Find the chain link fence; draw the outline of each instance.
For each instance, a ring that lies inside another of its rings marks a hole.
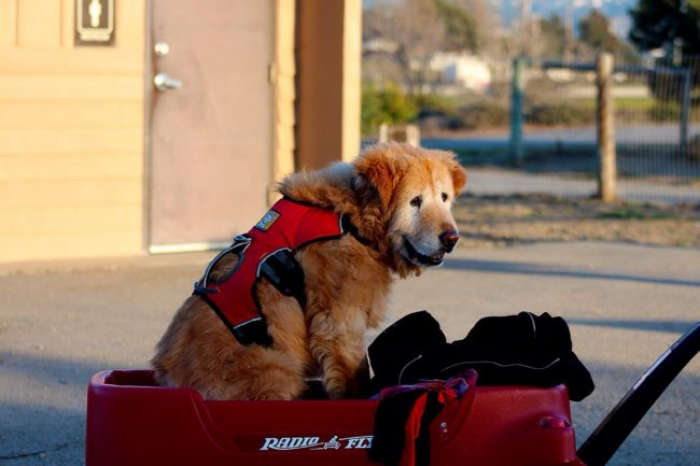
[[[472,173],[471,189],[478,194],[548,193],[565,196],[592,196],[596,194],[599,163],[596,102],[598,89],[595,63],[568,63],[526,60],[523,70],[513,70],[513,90],[522,85],[522,97],[515,91],[511,97],[511,109],[521,105],[524,123],[520,134],[514,133],[512,117],[510,124],[510,138],[424,139],[424,146],[456,150]],[[616,56],[612,85],[617,175],[617,196],[628,201],[668,203],[700,203],[700,96],[695,89],[700,67],[700,57],[688,57],[678,66],[648,62],[630,63]]]

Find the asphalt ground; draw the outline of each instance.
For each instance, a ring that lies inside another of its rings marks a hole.
[[[449,339],[462,338],[481,316],[514,314],[522,310],[565,316],[571,327],[575,352],[591,371],[598,388],[588,399],[572,405],[578,443],[582,442],[645,370],[688,328],[700,320],[700,249],[653,247],[614,243],[549,243],[490,250],[458,251],[440,268],[429,270],[420,277],[395,283],[388,322],[410,312],[427,308],[440,321]],[[155,345],[173,314],[213,253],[18,265],[0,267],[0,465],[79,465],[84,463],[85,389],[90,375],[105,368],[145,368]],[[700,466],[700,358],[696,358],[669,388],[612,460],[613,465]]]

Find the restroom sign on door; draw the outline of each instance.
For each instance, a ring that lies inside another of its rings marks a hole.
[[[114,41],[115,5],[115,0],[76,0],[76,28],[75,41],[76,45],[112,45]]]

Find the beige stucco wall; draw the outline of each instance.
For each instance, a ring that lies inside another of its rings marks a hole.
[[[113,47],[77,47],[73,45],[74,1],[56,0],[0,0],[0,106],[0,262],[136,254],[143,251],[143,152],[145,0],[118,1],[116,15],[116,41]]]

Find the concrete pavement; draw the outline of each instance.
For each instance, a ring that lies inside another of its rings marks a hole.
[[[572,407],[579,441],[583,440],[649,365],[692,324],[700,320],[700,250],[605,243],[553,243],[492,250],[458,251],[441,268],[427,271],[422,277],[397,282],[392,298],[389,321],[414,310],[428,309],[438,318],[450,339],[461,338],[481,316],[511,314],[523,310],[561,315],[570,322],[576,352],[591,371],[598,387],[592,396]],[[80,465],[83,461],[85,386],[91,374],[103,368],[133,368],[146,366],[155,344],[180,302],[185,298],[212,253],[42,264],[0,268],[0,465]],[[697,465],[700,457],[700,360],[696,359],[671,386],[612,461],[612,464]]]

